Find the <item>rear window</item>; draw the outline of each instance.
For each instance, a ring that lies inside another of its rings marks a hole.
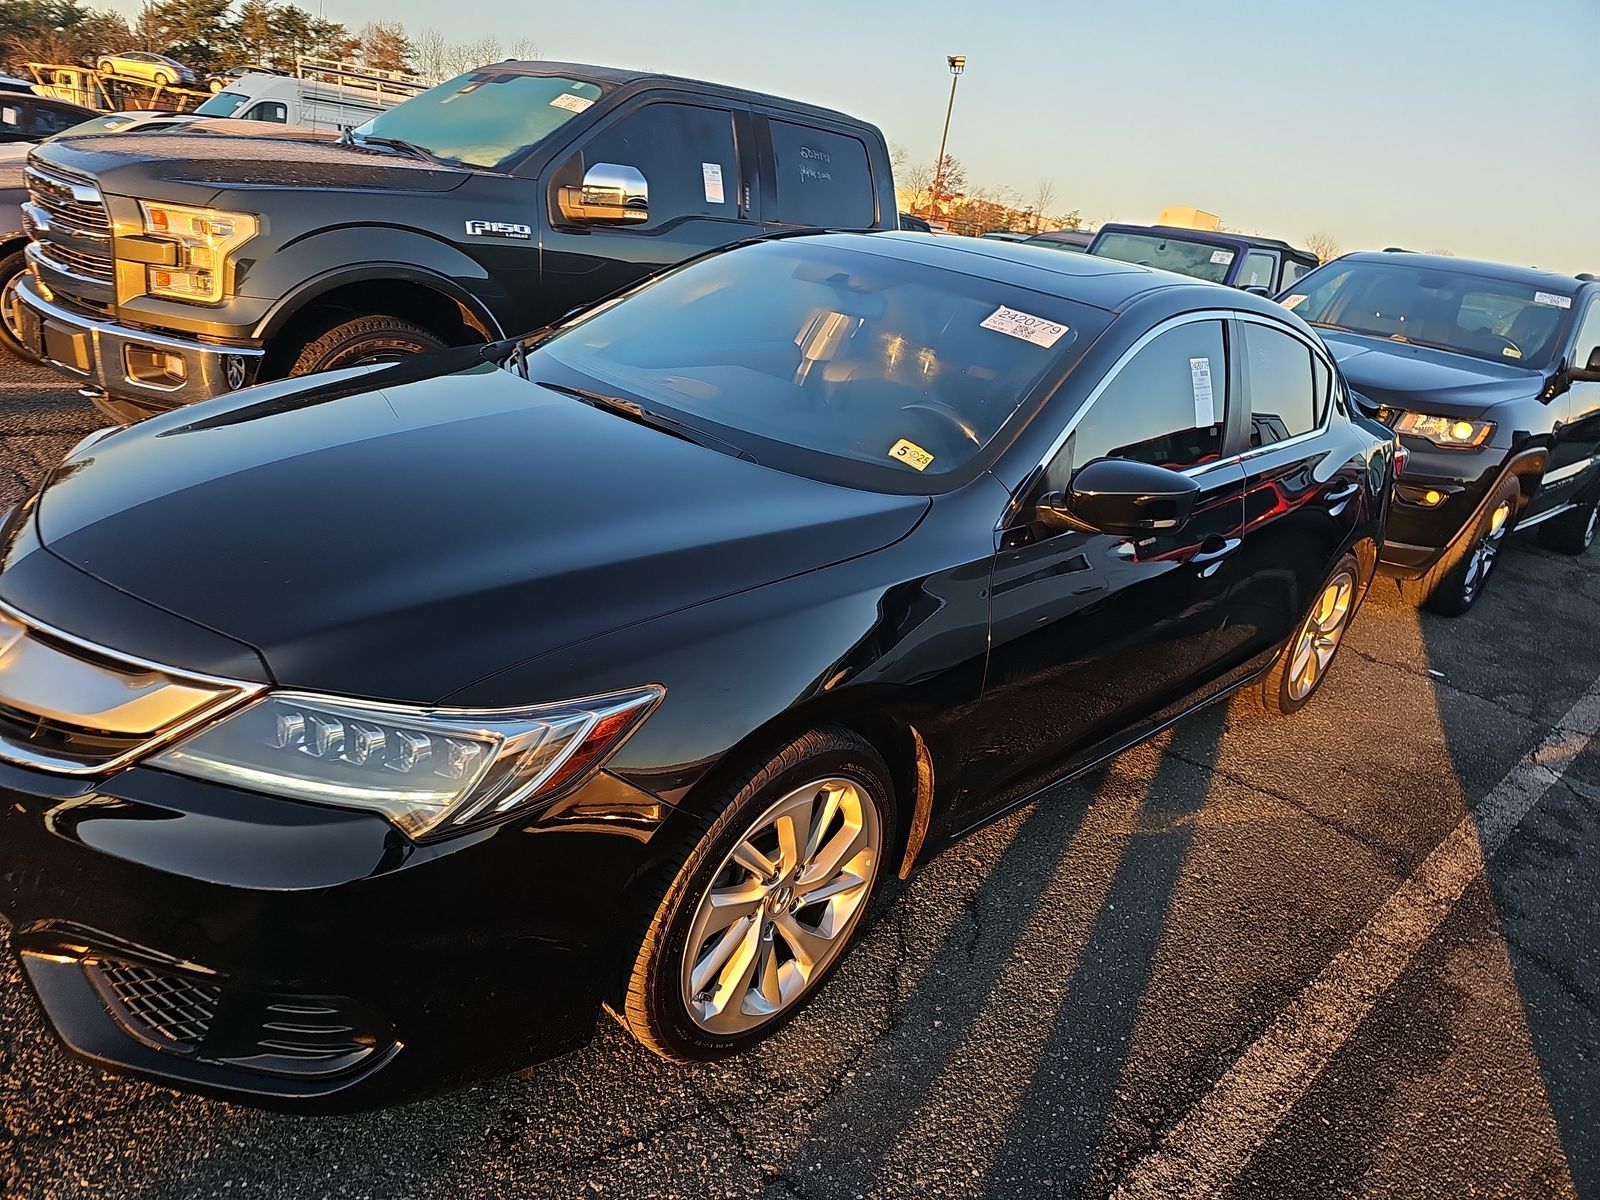
[[[776,213],[773,219],[778,224],[835,229],[869,229],[876,221],[876,207],[868,155],[863,141],[851,136],[775,120],[770,125],[776,169]]]

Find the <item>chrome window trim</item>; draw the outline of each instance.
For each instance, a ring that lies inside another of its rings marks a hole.
[[[1588,458],[1545,473],[1540,481],[1544,484],[1559,482],[1578,475],[1600,461],[1600,458]]]
[[[62,776],[92,777],[112,774],[181,737],[220,714],[260,696],[270,685],[181,669],[108,648],[55,627],[0,601],[0,613],[31,631],[74,648],[104,662],[136,671],[154,671],[178,681],[212,689],[225,689],[213,703],[205,704],[177,723],[150,736],[130,750],[102,762],[84,763],[52,755],[0,738],[0,760]]]

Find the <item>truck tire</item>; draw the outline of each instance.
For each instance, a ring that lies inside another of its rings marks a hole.
[[[18,357],[30,362],[37,361],[36,356],[28,350],[18,338],[17,332],[12,325],[10,303],[16,280],[25,272],[26,262],[23,251],[19,250],[14,253],[0,256],[0,347]]]
[[[1538,527],[1539,543],[1551,550],[1572,556],[1582,555],[1593,545],[1600,530],[1600,498],[1579,505],[1570,511]],[[3,286],[3,267],[0,267],[0,286]]]
[[[1404,599],[1416,606],[1443,616],[1462,616],[1477,602],[1491,577],[1502,549],[1515,521],[1521,489],[1517,478],[1509,477],[1501,481],[1494,495],[1468,536],[1458,541],[1429,572],[1416,580],[1400,580],[1400,590]]]
[[[294,376],[376,363],[389,362],[446,349],[447,343],[432,332],[414,323],[387,314],[379,314],[354,319],[337,324],[303,347],[293,361],[288,374]]]

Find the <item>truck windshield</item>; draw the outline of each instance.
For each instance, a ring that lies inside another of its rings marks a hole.
[[[915,491],[940,491],[939,479],[978,458],[1019,410],[1031,404],[1040,379],[1076,360],[1107,324],[1106,313],[1065,299],[884,255],[799,238],[755,244],[691,264],[580,320],[538,345],[525,362],[530,380],[565,382],[554,366],[568,369],[594,391],[619,392],[652,412],[696,426],[767,464],[833,482]]]
[[[1090,254],[1165,270],[1216,283],[1225,282],[1236,256],[1235,250],[1208,242],[1188,240],[1164,235],[1109,231],[1098,236],[1090,249]]]
[[[591,106],[603,93],[596,83],[555,76],[538,76],[486,67],[441,84],[371,119],[353,132],[357,143],[366,137],[396,139],[424,149],[438,159],[465,166],[502,170],[569,120]]]
[[[1466,271],[1406,263],[1402,255],[1392,262],[1337,261],[1304,277],[1279,301],[1313,326],[1428,346],[1478,358],[1536,369],[1546,368],[1559,346],[1574,303],[1570,292],[1546,290],[1550,286],[1474,274]]]
[[[203,103],[195,110],[197,115],[208,117],[231,117],[249,98],[244,94],[225,90],[216,94]]]

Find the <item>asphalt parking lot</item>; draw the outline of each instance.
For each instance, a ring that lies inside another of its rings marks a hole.
[[[880,1196],[1600,1196],[1600,635],[1600,552],[1575,562],[1516,538],[1480,608],[1459,622],[1419,616],[1379,584],[1319,699],[1290,722],[1215,709],[956,847],[891,896],[864,942],[818,1001],[774,1042],[744,1059],[692,1070],[655,1061],[607,1022],[590,1048],[557,1062],[441,1099],[370,1115],[312,1120],[270,1115],[121,1081],[69,1058],[48,1032],[14,969],[0,966],[0,1194],[5,1196],[756,1197],[803,1200]],[[46,372],[0,361],[0,504],[16,501],[96,420],[92,407]]]

